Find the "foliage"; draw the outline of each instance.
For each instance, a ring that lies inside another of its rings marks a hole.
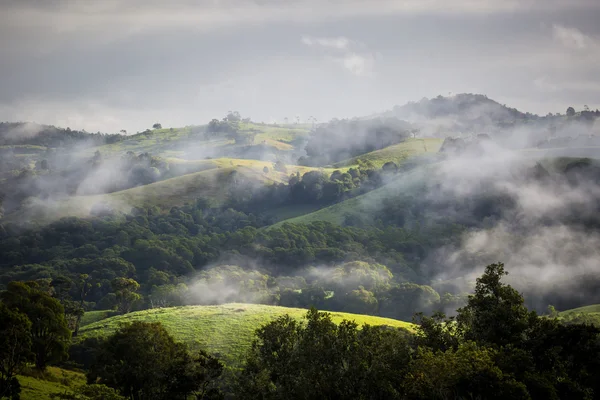
[[[18,398],[21,388],[16,376],[20,373],[25,366],[27,362],[33,359],[31,351],[31,321],[22,313],[8,308],[5,303],[0,303],[0,398]]]
[[[356,323],[344,321],[337,326],[326,313],[320,313],[313,309],[306,314],[306,323],[301,323],[285,315],[257,330],[257,338],[253,345],[240,378],[238,397],[252,399],[286,399],[290,398],[311,399],[399,398],[398,380],[409,359],[408,347],[399,331],[364,326],[359,330]]]
[[[217,360],[203,352],[194,357],[189,354],[185,344],[176,343],[160,323],[151,323],[135,322],[120,328],[102,344],[94,364],[88,374],[88,382],[93,383],[98,382],[117,389],[127,397],[137,399],[186,399],[188,395],[195,393],[201,398],[219,398],[219,391],[210,384],[221,374],[222,366]]]
[[[0,298],[8,308],[25,314],[31,322],[31,349],[34,354],[36,368],[43,371],[49,363],[59,361],[65,358],[71,334],[64,315],[64,309],[58,300],[41,290],[39,284],[32,282],[10,282],[6,291],[0,293]]]
[[[111,283],[117,305],[117,311],[124,314],[130,312],[135,303],[141,299],[141,295],[135,292],[139,291],[140,286],[134,279],[119,277],[114,279]]]
[[[88,384],[84,385],[81,385],[72,392],[57,393],[51,396],[53,400],[124,400],[127,398],[118,394],[116,390],[105,385],[97,384]]]
[[[489,265],[482,276],[478,278],[474,294],[470,296],[467,305],[459,310],[456,318],[444,319],[442,314],[422,320],[417,343],[431,348],[433,352],[426,355],[429,360],[434,356],[453,357],[465,346],[478,351],[483,349],[495,365],[493,369],[488,365],[486,374],[499,384],[504,380],[503,389],[494,389],[494,393],[509,396],[501,390],[509,389],[519,398],[592,398],[599,393],[600,385],[592,376],[600,372],[600,329],[587,325],[563,325],[557,320],[538,316],[524,306],[524,299],[515,289],[501,282],[501,278],[506,274],[503,263]],[[460,367],[453,366],[452,371],[460,371]],[[435,383],[434,389],[439,390],[440,383]],[[492,397],[492,392],[483,397]],[[476,347],[468,343],[476,343]],[[467,379],[472,383],[477,381]]]
[[[238,303],[215,306],[192,306],[145,310],[112,317],[84,326],[72,351],[71,359],[79,363],[87,362],[81,356],[72,353],[83,351],[83,347],[94,347],[98,345],[91,340],[106,338],[117,330],[121,324],[136,322],[160,322],[176,340],[187,343],[193,350],[206,349],[211,354],[218,354],[221,360],[229,367],[238,367],[251,346],[255,330],[274,319],[287,314],[299,321],[306,313],[306,309]],[[356,321],[359,325],[366,324],[375,326],[384,325],[411,331],[414,325],[402,321],[365,315],[334,312],[330,314],[335,324],[345,320]],[[90,340],[86,345],[85,340]]]

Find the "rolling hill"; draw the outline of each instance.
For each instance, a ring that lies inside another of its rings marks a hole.
[[[373,211],[377,210],[383,201],[394,197],[407,196],[417,192],[425,183],[435,171],[435,164],[432,165],[425,165],[410,171],[401,174],[385,185],[369,192],[333,205],[309,213],[284,220],[283,220],[271,226],[276,227],[284,223],[299,223],[306,224],[317,221],[325,221],[341,225],[348,216],[364,218],[368,216],[373,215]]]
[[[558,318],[568,323],[583,323],[595,325],[600,327],[600,304],[595,304],[568,310],[563,311],[558,313]]]
[[[177,340],[183,341],[194,347],[206,348],[212,353],[217,354],[228,366],[237,366],[250,347],[255,330],[261,326],[280,316],[287,314],[300,320],[308,311],[303,309],[251,304],[226,304],[217,306],[189,306],[169,308],[150,309],[119,316],[115,316],[88,324],[81,329],[80,338],[95,337],[105,337],[115,331],[121,323],[126,323],[136,321],[161,322]],[[336,312],[331,312],[332,317],[335,322],[340,322],[345,319],[354,321],[360,325],[366,324],[375,325],[387,325],[409,330],[413,330],[413,325],[407,322],[373,316]]]
[[[337,167],[348,166],[357,164],[358,160],[371,162],[375,166],[379,168],[389,161],[393,162],[397,164],[401,164],[410,158],[429,153],[437,153],[443,143],[443,139],[435,138],[421,138],[417,139],[409,139],[404,142],[358,156],[351,159],[342,161],[333,165]]]
[[[87,217],[94,206],[102,204],[110,208],[128,213],[132,207],[157,206],[166,208],[183,205],[202,197],[210,199],[216,204],[222,203],[227,197],[227,187],[224,183],[234,171],[243,177],[259,184],[286,183],[290,175],[298,172],[302,174],[317,170],[330,174],[336,170],[344,171],[348,168],[319,168],[291,165],[286,165],[287,172],[274,171],[272,162],[248,159],[223,158],[207,160],[185,160],[169,157],[169,162],[174,170],[179,171],[182,175],[138,187],[102,195],[75,196],[62,199],[40,201],[32,198],[18,210],[5,216],[5,221],[33,221],[42,224],[67,216]]]

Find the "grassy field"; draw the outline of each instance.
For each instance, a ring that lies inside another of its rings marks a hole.
[[[331,168],[318,168],[290,165],[286,165],[287,173],[274,171],[272,162],[247,159],[222,158],[207,160],[197,160],[193,161],[174,158],[168,158],[169,162],[183,175],[160,181],[151,184],[103,195],[76,196],[59,200],[39,202],[33,198],[30,203],[25,203],[22,208],[6,216],[6,221],[35,221],[39,223],[46,223],[67,216],[74,216],[83,217],[88,216],[93,206],[100,203],[105,203],[117,210],[128,213],[133,206],[154,206],[165,207],[180,206],[186,203],[192,202],[201,197],[211,199],[215,204],[219,204],[227,198],[227,192],[225,182],[227,176],[235,171],[242,176],[259,184],[287,183],[291,175],[298,172],[302,175],[307,172],[318,170],[330,175],[335,169]],[[268,167],[268,172],[264,172],[264,167]],[[344,171],[348,168],[340,168],[338,170]],[[188,173],[190,171],[200,171]]]
[[[80,327],[86,326],[91,324],[108,318],[119,314],[115,311],[109,310],[97,310],[95,311],[86,311],[82,318],[80,322]]]
[[[394,180],[379,188],[364,194],[319,210],[292,218],[280,221],[270,227],[276,227],[284,223],[299,223],[306,224],[317,221],[324,221],[336,224],[342,224],[347,216],[360,217],[371,216],[375,210],[377,210],[383,201],[404,196],[409,196],[417,191],[420,186],[424,185],[426,181],[434,176],[435,170],[435,164],[423,166],[407,172],[400,173]]]
[[[593,304],[595,305],[591,305],[577,308],[563,311],[558,314],[561,316],[566,316],[580,314],[582,313],[587,314],[596,314],[600,315],[600,304]]]
[[[130,151],[137,153],[147,152],[165,157],[175,157],[179,156],[205,153],[208,148],[217,148],[227,146],[235,146],[234,141],[224,138],[220,138],[208,140],[203,140],[201,134],[195,132],[201,132],[205,131],[205,126],[186,126],[188,127],[155,129],[146,133],[142,132],[131,136],[124,140],[119,142],[85,150],[86,154],[90,155],[97,150],[104,154],[124,153]],[[278,150],[289,151],[294,149],[292,143],[308,135],[309,129],[304,125],[287,125],[283,126],[249,123],[240,123],[240,133],[256,134],[253,144],[265,144]]]
[[[21,400],[48,400],[52,399],[51,395],[54,394],[69,392],[75,388],[86,383],[86,379],[83,373],[66,370],[55,367],[49,367],[42,377],[32,371],[30,371],[18,377],[21,387]]]
[[[377,167],[380,167],[387,162],[390,161],[400,164],[412,157],[428,153],[437,153],[443,143],[443,139],[435,138],[430,138],[426,139],[409,139],[401,143],[355,157],[351,159],[342,161],[333,165],[337,167],[355,165],[358,160],[369,161]]]
[[[278,317],[287,314],[300,320],[308,310],[302,309],[250,304],[228,304],[218,306],[192,306],[156,309],[147,310],[109,318],[87,325],[80,330],[80,337],[104,337],[115,331],[120,324],[134,321],[161,322],[177,340],[184,341],[193,347],[204,348],[217,355],[229,366],[237,366],[251,346],[255,330],[261,326]],[[407,322],[365,315],[331,312],[334,322],[340,322],[345,319],[355,321],[360,325],[366,324],[377,325],[388,325],[411,330],[413,325]]]

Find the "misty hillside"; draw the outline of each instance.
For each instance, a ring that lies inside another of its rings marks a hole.
[[[566,139],[592,133],[599,135],[600,127],[594,122],[600,115],[600,111],[585,109],[578,112],[571,107],[565,114],[551,113],[542,116],[519,110],[500,103],[481,94],[462,93],[445,97],[441,95],[430,99],[424,98],[417,102],[410,102],[401,106],[397,106],[379,115],[385,118],[395,117],[413,123],[415,133],[423,136],[448,137],[466,137],[478,134],[488,134],[504,144],[513,147],[535,147],[548,140],[557,137]]]
[[[600,400],[600,1],[231,0],[110,1],[0,0],[0,400]]]
[[[94,364],[91,355],[119,330],[151,326],[196,351],[201,349],[227,364],[218,386],[229,389],[259,328],[274,319],[289,327],[301,320],[297,330],[310,329],[299,317],[312,307],[333,312],[332,333],[352,329],[340,317],[385,327],[380,331],[401,337],[411,333],[389,329],[409,327],[415,313],[456,315],[472,293],[485,266],[488,274],[500,259],[511,269],[504,281],[524,296],[522,307],[559,317],[560,324],[597,323],[593,312],[559,312],[600,302],[596,270],[600,257],[600,160],[595,111],[582,111],[542,117],[509,109],[480,94],[427,100],[394,109],[394,115],[306,124],[262,124],[233,112],[202,125],[166,129],[156,122],[152,129],[130,135],[69,134],[68,130],[44,127],[22,135],[25,124],[9,124],[12,136],[0,148],[0,289],[53,298],[62,305],[67,330],[75,336],[69,351],[74,364],[91,372]],[[330,317],[312,314],[323,323]]]

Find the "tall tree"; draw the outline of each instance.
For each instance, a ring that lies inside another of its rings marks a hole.
[[[32,350],[35,357],[35,365],[37,369],[43,371],[49,363],[59,361],[66,357],[71,335],[64,313],[64,309],[59,301],[40,289],[39,285],[35,282],[23,282],[13,281],[8,284],[7,290],[0,294],[0,298],[9,309],[18,311],[26,315],[31,322],[31,330]]]
[[[125,314],[130,312],[135,302],[141,299],[141,295],[137,293],[140,287],[139,283],[134,280],[135,279],[119,277],[114,279],[111,283],[112,289],[116,296],[117,306],[117,310],[121,313]]]
[[[487,266],[484,273],[476,282],[475,293],[469,297],[467,305],[459,309],[457,319],[460,328],[464,333],[465,340],[471,340],[487,345],[520,345],[524,339],[527,329],[537,316],[534,312],[529,312],[524,303],[524,299],[517,290],[501,281],[502,277],[508,274],[504,268],[504,264],[498,263]]]
[[[20,372],[27,362],[33,359],[33,355],[30,350],[31,344],[31,323],[25,314],[9,309],[4,303],[0,303],[0,398],[18,398],[21,388],[16,376]]]

